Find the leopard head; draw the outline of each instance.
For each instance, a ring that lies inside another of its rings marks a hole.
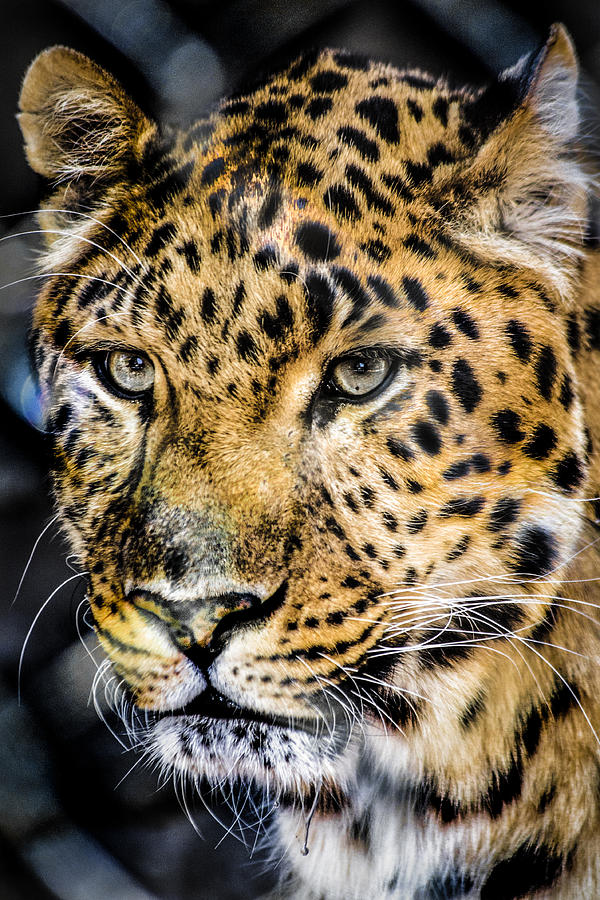
[[[31,345],[53,448],[55,494],[63,525],[86,576],[96,631],[126,694],[148,715],[143,737],[163,762],[196,777],[257,779],[296,793],[350,780],[370,734],[398,754],[419,739],[423,748],[476,689],[492,643],[541,624],[548,610],[546,586],[572,553],[582,528],[576,503],[586,483],[586,436],[570,344],[569,311],[576,299],[586,208],[586,174],[576,158],[576,62],[566,32],[555,27],[547,44],[483,90],[455,90],[419,71],[401,71],[336,50],[307,55],[246,94],[224,101],[210,117],[185,132],[160,129],[107,73],[79,53],[57,46],[36,58],[23,83],[20,119],[30,164],[52,184],[40,221],[46,233],[45,278],[35,311]]]

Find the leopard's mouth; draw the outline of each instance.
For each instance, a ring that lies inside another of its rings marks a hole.
[[[323,723],[316,719],[300,718],[296,716],[284,716],[260,713],[247,707],[243,707],[226,697],[210,685],[191,701],[178,708],[162,711],[157,711],[152,714],[152,718],[157,722],[165,719],[178,720],[188,720],[188,724],[193,724],[194,720],[211,720],[227,722],[246,723],[254,722],[273,728],[277,727],[290,731],[301,731],[309,734],[316,735],[323,730]]]

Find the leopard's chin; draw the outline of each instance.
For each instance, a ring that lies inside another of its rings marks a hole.
[[[316,723],[309,730],[309,722],[297,727],[257,718],[218,718],[201,715],[174,714],[162,716],[150,729],[150,744],[161,764],[187,776],[193,781],[205,779],[212,783],[250,779],[253,783],[283,792],[290,792],[301,795],[325,782],[340,780],[339,761],[343,743],[339,736],[327,732]]]
[[[153,721],[149,726],[148,742],[161,764],[188,776],[193,780],[205,779],[212,783],[247,779],[279,790],[303,793],[307,790],[339,776],[339,759],[348,741],[348,734],[332,728],[321,718],[299,718],[272,716],[239,706],[210,687],[182,708],[153,714]]]

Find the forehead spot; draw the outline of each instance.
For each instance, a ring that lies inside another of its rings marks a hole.
[[[315,121],[328,113],[332,107],[332,100],[328,97],[316,97],[307,104],[305,112],[309,115],[312,120]]]
[[[361,219],[362,215],[359,209],[353,194],[348,188],[343,185],[338,184],[331,187],[324,193],[323,198],[326,207],[334,213],[337,217],[353,221]]]
[[[323,178],[323,172],[309,162],[302,162],[298,164],[296,172],[298,181],[301,186],[313,187],[316,184]]]
[[[296,229],[295,240],[299,247],[308,258],[314,261],[324,261],[336,258],[340,253],[340,245],[335,235],[323,224],[314,221],[302,222]]]
[[[347,146],[355,148],[362,158],[370,162],[377,162],[379,158],[379,148],[376,142],[369,139],[364,131],[350,126],[346,126],[338,129],[337,134],[339,140]]]
[[[418,279],[405,276],[402,281],[406,295],[410,303],[419,311],[425,310],[429,304],[429,299],[427,293]]]
[[[356,104],[355,111],[360,117],[366,120],[385,141],[395,144],[399,142],[398,113],[395,103],[390,99],[374,95]]]
[[[346,165],[345,173],[349,183],[363,194],[366,200],[368,209],[377,211],[387,216],[392,216],[395,211],[394,205],[374,189],[372,182],[368,175],[359,167],[355,165]]]
[[[344,87],[348,84],[348,78],[343,74],[330,69],[319,73],[311,79],[311,86],[315,93],[331,93]]]

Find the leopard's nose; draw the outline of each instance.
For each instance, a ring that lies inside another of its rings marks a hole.
[[[159,619],[167,628],[171,638],[181,652],[201,670],[206,671],[227,640],[231,632],[247,623],[268,617],[284,602],[288,584],[284,582],[275,592],[265,599],[254,593],[246,591],[233,591],[204,598],[170,601],[158,594],[145,590],[133,590],[127,597],[143,613]]]

